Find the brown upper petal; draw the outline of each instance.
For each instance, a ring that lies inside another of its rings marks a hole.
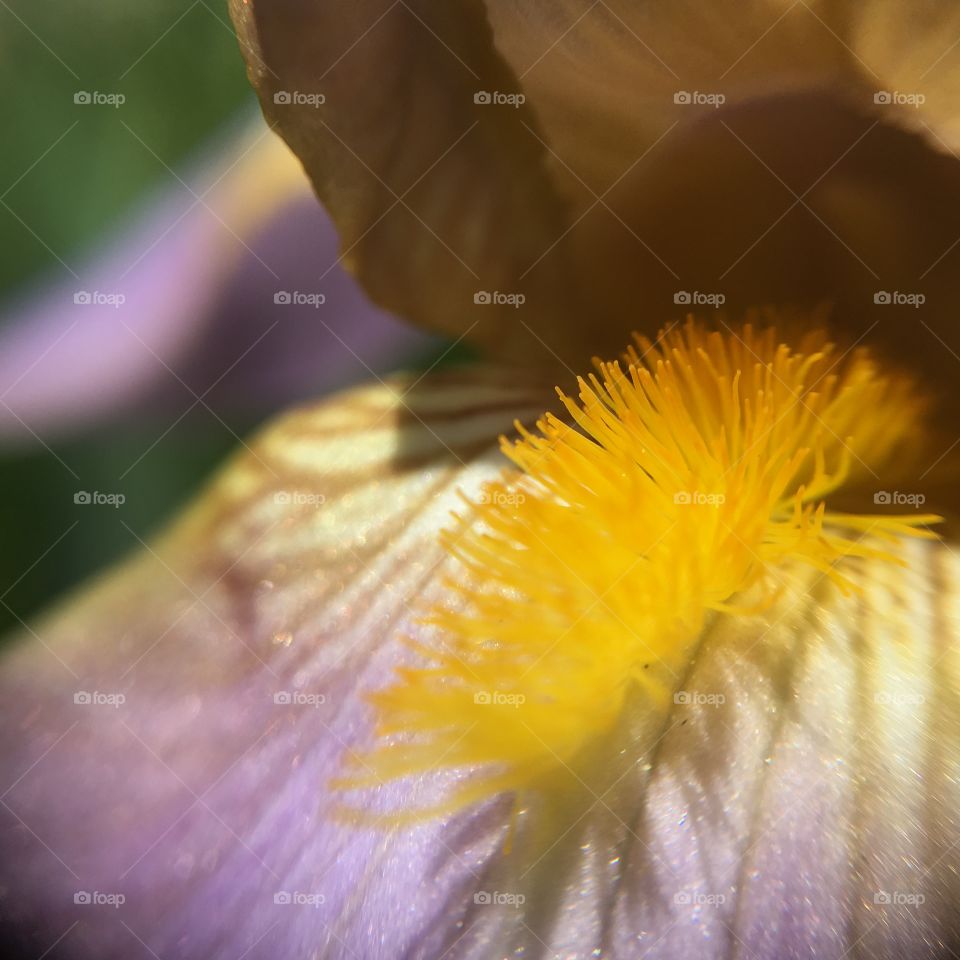
[[[636,4],[622,0],[532,0],[522,5],[502,0],[489,0],[488,7],[497,43],[530,94],[556,153],[553,158],[568,176],[581,181],[579,195],[586,203],[590,191],[604,192],[676,125],[716,112],[711,102],[696,103],[696,94],[723,93],[728,102],[852,80],[848,54],[811,9],[818,4],[761,0],[707,4],[693,1]],[[677,93],[691,94],[689,103],[674,103]]]
[[[890,356],[924,370],[942,393],[950,394],[960,346],[954,337],[960,231],[960,162],[952,152],[956,141],[952,86],[960,56],[957,12],[951,3],[853,5],[820,0],[639,4],[616,0],[566,0],[445,4],[366,2],[346,6],[287,0],[256,6],[235,2],[234,15],[267,113],[304,161],[342,233],[345,252],[373,297],[424,326],[468,336],[491,351],[527,365],[559,361],[579,370],[588,354],[616,354],[633,328],[651,332],[689,310],[721,301],[732,316],[751,306],[832,303],[838,328],[886,348]],[[523,293],[528,301],[521,310],[472,304],[477,290]],[[472,103],[478,90],[526,95],[521,108]],[[274,104],[274,93],[325,93],[323,107]],[[877,302],[881,293],[921,294],[921,306]],[[897,102],[920,93],[924,103]]]
[[[812,0],[640,3],[621,0],[488,0],[496,44],[521,80],[542,125],[554,182],[571,204],[575,226],[568,239],[597,312],[649,330],[686,311],[677,294],[719,294],[730,312],[767,304],[832,302],[838,326],[886,346],[891,355],[937,373],[949,387],[960,351],[954,337],[960,229],[960,164],[953,152],[959,134],[954,90],[960,62],[960,11],[949,2],[861,4]],[[894,291],[925,296],[920,310],[875,303],[875,294]]]
[[[890,0],[874,0],[870,4],[845,3],[843,15],[835,18],[835,27],[849,45],[852,54],[868,75],[883,81],[883,90],[892,102],[877,106],[895,108],[900,122],[925,133],[935,148],[951,154],[960,146],[960,111],[957,104],[957,94],[960,87],[960,7],[948,0],[923,0],[907,4]],[[908,98],[917,93],[923,100],[914,103]]]
[[[369,0],[340,4],[285,0],[259,4],[233,0],[232,12],[252,79],[269,120],[302,160],[321,200],[327,205],[340,229],[344,258],[376,301],[426,328],[468,338],[503,356],[541,365],[585,359],[576,324],[562,320],[576,315],[577,301],[570,265],[555,248],[565,229],[564,206],[545,173],[545,151],[534,131],[538,123],[529,107],[474,103],[477,93],[518,93],[517,79],[495,48],[483,5],[477,1],[453,4]],[[523,294],[523,308],[474,301],[482,293]],[[314,96],[312,102],[297,102],[299,95]]]

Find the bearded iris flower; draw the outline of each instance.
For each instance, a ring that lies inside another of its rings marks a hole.
[[[377,301],[431,329],[473,339],[500,365],[392,379],[283,416],[230,465],[165,538],[36,626],[4,663],[6,919],[79,956],[293,957],[950,957],[958,947],[957,565],[950,526],[950,264],[955,12],[946,4],[909,7],[754,3],[720,8],[489,4],[236,2],[232,13],[267,116],[300,157],[340,230],[345,258]],[[730,314],[669,325],[693,294],[725,295]],[[904,301],[923,271],[929,310]],[[739,320],[734,314],[765,303],[798,304]],[[836,301],[829,316],[809,309],[825,295]]]

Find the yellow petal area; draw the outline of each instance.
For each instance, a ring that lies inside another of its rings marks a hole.
[[[829,512],[824,499],[858,473],[868,478],[915,442],[923,401],[908,378],[883,373],[865,350],[840,351],[821,330],[805,335],[794,349],[780,342],[774,329],[711,332],[692,322],[661,334],[656,343],[639,336],[621,364],[596,362],[596,373],[580,380],[578,399],[559,394],[568,418],[548,414],[516,441],[502,440],[502,448],[518,469],[486,487],[477,504],[444,534],[445,545],[461,566],[446,586],[457,602],[438,602],[425,617],[431,634],[415,643],[427,664],[401,670],[395,684],[372,695],[380,714],[381,746],[364,759],[365,774],[342,782],[353,787],[445,767],[484,767],[451,797],[451,808],[506,790],[521,792],[558,767],[579,767],[578,758],[614,728],[628,699],[658,712],[673,698],[709,618],[753,615],[773,601],[798,564],[813,567],[843,591],[857,588],[843,569],[851,557],[897,563],[897,541],[904,535],[927,537],[934,515],[872,516]]]

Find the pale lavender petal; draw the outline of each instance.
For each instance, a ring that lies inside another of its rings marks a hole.
[[[371,304],[340,265],[337,235],[287,149],[259,124],[198,165],[196,172],[158,194],[88,263],[23,296],[19,305],[10,306],[0,338],[0,438],[29,438],[87,426],[99,420],[184,410],[197,396],[215,405],[220,401],[258,413],[363,379],[408,360],[435,343]],[[294,303],[276,303],[286,293]]]
[[[293,957],[327,949],[331,955],[394,958],[416,948],[425,926],[448,926],[448,902],[472,895],[482,863],[503,843],[502,805],[461,815],[454,829],[442,820],[395,832],[345,826],[332,815],[345,798],[331,793],[327,781],[340,770],[345,749],[368,738],[371,712],[359,692],[381,687],[408,651],[400,636],[417,630],[411,599],[436,588],[443,554],[434,536],[458,502],[456,491],[498,474],[495,435],[543,406],[544,395],[511,386],[507,378],[463,373],[453,384],[434,378],[403,395],[413,381],[347,394],[340,401],[292,415],[273,427],[224,477],[177,533],[36,628],[5,660],[0,697],[3,713],[0,915],[9,926],[38,931],[38,953],[78,920],[61,949],[70,956],[136,956],[139,938],[162,957]],[[379,803],[404,808],[409,784],[380,790]],[[78,893],[122,894],[122,906],[73,902]],[[73,702],[82,693],[124,697],[122,705]],[[311,904],[273,902],[283,892]]]
[[[33,629],[6,660],[0,682],[3,804],[0,808],[0,917],[12,928],[34,932],[36,954],[64,935],[61,953],[78,957],[284,958],[315,955],[341,959],[527,957],[704,958],[948,957],[960,934],[957,671],[960,563],[945,544],[914,543],[905,570],[881,561],[863,561],[864,597],[843,598],[814,574],[798,574],[778,606],[760,617],[717,619],[680,687],[689,696],[661,715],[638,702],[606,741],[592,745],[600,775],[529,800],[508,855],[509,798],[413,827],[383,830],[343,823],[334,814],[346,798],[328,789],[345,751],[371,744],[372,711],[362,699],[413,654],[401,639],[418,631],[414,598],[437,596],[445,559],[436,541],[460,486],[471,492],[500,469],[492,439],[517,415],[527,419],[543,405],[542,396],[480,372],[404,381],[357,391],[282,419],[225,473],[170,537]],[[449,774],[380,787],[368,799],[375,809],[410,809],[442,796]],[[126,698],[120,705],[73,703],[79,691]],[[72,902],[78,891],[126,898],[122,904]]]

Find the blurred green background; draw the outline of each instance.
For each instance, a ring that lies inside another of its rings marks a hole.
[[[0,155],[0,194],[29,170],[4,199],[29,228],[7,209],[2,223],[4,256],[0,262],[0,282],[5,292],[56,263],[46,246],[67,258],[106,230],[148,188],[170,178],[157,159],[106,110],[77,111],[72,98],[77,90],[121,91],[127,98],[129,124],[147,144],[164,146],[163,160],[174,167],[242,106],[254,106],[224,0],[77,0],[39,3],[34,0],[3,0],[0,6],[0,73],[6,94],[2,100],[4,148]]]
[[[5,304],[34,282],[58,279],[58,256],[71,263],[105,237],[144,195],[171,180],[162,163],[104,109],[84,110],[79,117],[72,98],[77,90],[117,91],[128,97],[123,118],[172,167],[182,166],[216,132],[255,106],[223,0],[0,0],[0,76],[5,94],[0,102],[4,146],[0,154],[0,226],[3,254],[0,258],[0,298]],[[123,510],[76,511],[71,498],[79,485],[67,466],[82,478],[82,488],[108,490],[149,444],[135,427],[109,428],[29,448],[0,449],[0,635],[35,616],[50,599],[138,545],[137,537],[147,537],[184,500],[233,446],[233,437],[211,417],[189,418],[172,431],[128,475],[130,494]],[[231,426],[241,434],[250,425],[231,419]]]

